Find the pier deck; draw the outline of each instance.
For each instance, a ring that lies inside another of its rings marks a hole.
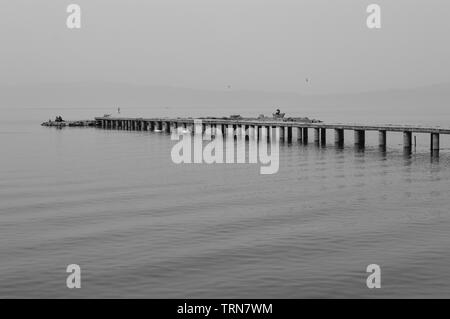
[[[262,120],[258,119],[235,119],[213,118],[140,118],[110,117],[96,117],[95,120],[98,127],[109,129],[114,129],[148,131],[161,130],[159,131],[170,132],[175,128],[182,126],[189,130],[194,131],[195,120],[201,120],[202,128],[203,133],[207,126],[214,127],[220,126],[222,133],[226,134],[227,128],[233,128],[233,134],[241,134],[242,131],[247,136],[270,136],[270,128],[277,128],[281,131],[280,139],[289,141],[292,140],[292,132],[293,128],[297,128],[297,139],[308,144],[308,133],[309,129],[314,129],[314,141],[319,144],[326,144],[326,130],[335,130],[335,143],[339,144],[343,144],[344,140],[344,131],[349,130],[354,131],[355,137],[355,145],[364,146],[365,142],[365,131],[379,131],[379,146],[386,147],[386,132],[403,132],[404,149],[410,149],[412,146],[412,133],[421,133],[430,134],[430,148],[433,153],[439,152],[439,138],[441,134],[450,134],[450,128],[403,125],[366,125],[356,124],[299,122],[267,119]]]

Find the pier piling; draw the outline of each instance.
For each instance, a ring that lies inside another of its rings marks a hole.
[[[432,133],[431,136],[431,150],[433,155],[437,155],[439,153],[440,145],[440,135],[437,133]]]
[[[363,130],[355,130],[354,133],[354,142],[356,146],[363,148],[365,145],[365,131]]]
[[[308,129],[309,128],[305,127],[303,129],[303,144],[306,144],[304,145],[308,144]]]
[[[344,130],[339,128],[336,128],[335,131],[335,144],[339,146],[340,146],[344,145]]]
[[[314,128],[314,142],[315,144],[319,144],[320,140],[320,129],[318,128]]]
[[[378,131],[378,143],[380,147],[386,148],[387,132],[403,132],[403,145],[405,150],[411,150],[413,146],[413,133],[425,133],[430,134],[430,148],[433,155],[439,154],[440,145],[440,134],[450,135],[450,128],[397,125],[355,125],[295,122],[287,121],[283,122],[252,119],[208,119],[201,119],[201,135],[208,128],[211,135],[216,136],[220,135],[254,138],[264,141],[286,141],[291,144],[293,130],[296,129],[296,139],[306,145],[308,141],[308,132],[310,128],[314,129],[314,142],[318,145],[326,145],[326,129],[334,129],[334,140],[336,145],[344,145],[344,130],[354,130],[355,144],[361,147],[365,147],[365,131]],[[95,118],[94,124],[98,127],[104,129],[146,131],[152,131],[156,130],[168,133],[172,132],[180,126],[193,133],[199,129],[194,127],[195,120],[191,118],[113,118],[105,116]],[[414,147],[416,142],[414,135]]]
[[[408,131],[404,131],[406,132],[403,132],[403,141],[404,149],[411,149],[412,147],[412,132]]]
[[[326,145],[326,130],[325,128],[321,128],[320,131],[320,137],[321,145],[324,146]]]

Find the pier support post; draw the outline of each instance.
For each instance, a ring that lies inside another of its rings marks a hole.
[[[248,134],[249,140],[254,138],[254,127],[250,125],[248,127]]]
[[[267,127],[265,126],[261,126],[260,129],[261,129],[260,140],[265,141],[263,142],[267,142]]]
[[[342,129],[335,129],[335,144],[339,146],[345,145],[344,144],[344,130]]]
[[[212,128],[210,124],[206,124],[205,127],[205,131],[204,135],[206,139],[211,139],[212,137]]]
[[[295,128],[297,129],[297,140],[300,141],[302,140],[302,128],[300,127]]]
[[[320,137],[321,145],[324,146],[326,145],[326,130],[325,128],[321,128],[320,131]]]
[[[384,130],[380,130],[379,133],[379,139],[378,137],[379,143],[379,147],[384,148],[386,147],[386,131]]]
[[[305,127],[303,129],[303,144],[306,144],[304,145],[308,144],[308,129],[309,128]]]
[[[320,129],[318,128],[314,128],[314,140],[315,144],[319,144],[320,138]]]
[[[220,134],[220,136],[222,139],[225,135],[226,126],[223,124],[218,124],[218,129],[219,129],[218,133],[216,129],[216,131],[219,136]]]
[[[362,148],[365,146],[365,131],[363,130],[355,130],[354,133],[354,139],[355,145],[356,145]]]
[[[287,134],[286,132],[287,137],[285,138],[287,138],[287,142],[290,143],[292,142],[292,127],[288,126],[290,127],[287,127]]]
[[[284,142],[285,136],[285,127],[283,126],[279,126],[281,127],[278,127],[280,139],[281,142]]]
[[[406,131],[404,132],[403,133],[403,139],[404,149],[411,149],[412,147],[412,132]]]
[[[430,146],[432,154],[433,155],[438,155],[440,147],[440,135],[437,133],[431,133],[431,139]]]
[[[225,125],[226,129],[226,135],[227,139],[235,140],[234,139],[234,129],[233,125]],[[234,151],[234,148],[233,149]]]

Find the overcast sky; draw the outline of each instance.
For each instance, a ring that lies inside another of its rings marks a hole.
[[[450,82],[450,1],[446,0],[177,0],[38,0],[0,0],[0,85],[63,82],[122,82],[130,84],[177,86],[198,89],[226,90],[229,84],[235,90],[289,91],[303,93],[353,92],[394,88],[406,88],[438,83]],[[75,2],[82,7],[82,29],[69,31],[66,26],[66,6]],[[382,9],[382,30],[369,30],[366,25],[366,6],[371,3],[378,3]],[[307,84],[305,78],[311,78]]]

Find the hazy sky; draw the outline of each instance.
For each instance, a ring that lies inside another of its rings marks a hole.
[[[405,88],[437,83],[450,82],[450,0],[191,0],[4,0],[0,0],[0,85],[63,82],[121,82],[133,84],[180,86],[189,88],[223,90],[229,85],[235,90],[291,91],[302,93],[350,92],[395,88]],[[66,26],[66,6],[72,3],[78,3],[82,9],[82,29],[69,31]],[[382,30],[369,30],[366,25],[366,6],[372,3],[378,3],[382,9]],[[310,84],[306,83],[305,78],[311,78]]]

